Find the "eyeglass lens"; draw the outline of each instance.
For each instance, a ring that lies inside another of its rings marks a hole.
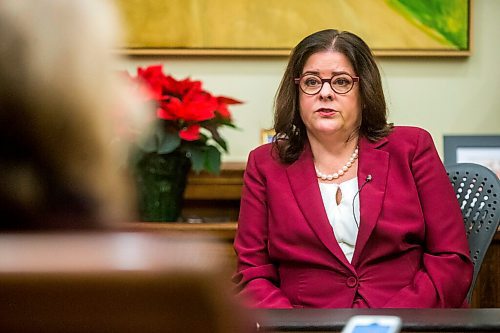
[[[304,93],[312,95],[317,94],[321,90],[324,83],[329,83],[332,89],[335,92],[339,94],[344,94],[350,91],[354,84],[354,79],[350,75],[346,74],[340,74],[336,75],[329,79],[323,79],[316,75],[312,74],[307,74],[300,78],[299,84],[301,89]]]

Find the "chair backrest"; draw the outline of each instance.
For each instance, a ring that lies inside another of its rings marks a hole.
[[[453,186],[462,211],[470,252],[471,259],[474,265],[474,271],[473,280],[467,296],[469,303],[470,303],[473,291],[480,268],[488,248],[497,230],[500,220],[500,182],[496,174],[484,166],[472,163],[459,163],[446,166],[447,173]]]

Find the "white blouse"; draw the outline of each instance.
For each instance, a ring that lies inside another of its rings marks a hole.
[[[320,189],[328,219],[333,229],[334,234],[340,247],[344,253],[349,262],[351,262],[358,233],[358,226],[360,219],[359,203],[358,187],[357,177],[338,184],[332,183],[319,183]],[[340,187],[342,197],[340,202],[337,206],[336,198],[337,192]],[[353,213],[355,214],[355,219]]]

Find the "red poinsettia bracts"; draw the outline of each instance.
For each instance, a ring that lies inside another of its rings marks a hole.
[[[137,73],[137,77],[141,83],[147,83],[144,85],[140,85],[141,91],[144,96],[149,99],[158,101],[162,99],[163,93],[163,79],[162,66],[151,66],[145,69],[138,68]]]
[[[185,151],[193,163],[193,168],[197,171],[204,169],[217,172],[220,164],[220,151],[227,151],[226,144],[217,131],[220,126],[228,126],[233,127],[231,114],[228,106],[242,103],[235,99],[223,96],[214,96],[209,92],[203,89],[202,82],[186,78],[180,81],[169,75],[164,75],[162,65],[154,65],[137,69],[137,75],[129,78],[135,83],[146,101],[154,101],[156,105],[156,118],[159,124],[155,137],[148,141],[143,148],[147,151],[155,151],[159,153],[167,153],[177,150]],[[219,161],[214,161],[215,157]]]
[[[201,126],[198,124],[192,124],[194,125],[189,125],[189,126],[182,129],[179,133],[180,138],[187,141],[191,141],[198,140],[200,137],[200,130]]]

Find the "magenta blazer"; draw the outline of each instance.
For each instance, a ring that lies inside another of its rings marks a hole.
[[[456,197],[429,133],[421,129],[412,127],[396,127],[388,137],[373,143],[362,137],[359,142],[358,189],[364,184],[360,193],[360,226],[352,262],[348,262],[337,242],[325,211],[313,164],[312,153],[308,144],[297,161],[289,165],[284,165],[271,155],[271,144],[263,145],[250,153],[245,173],[238,227],[234,245],[238,258],[237,271],[233,279],[238,285],[239,294],[253,307],[272,308],[344,308],[359,307],[382,308],[407,308],[458,307],[467,306],[465,299],[472,279],[473,267],[470,260],[464,225]]]

